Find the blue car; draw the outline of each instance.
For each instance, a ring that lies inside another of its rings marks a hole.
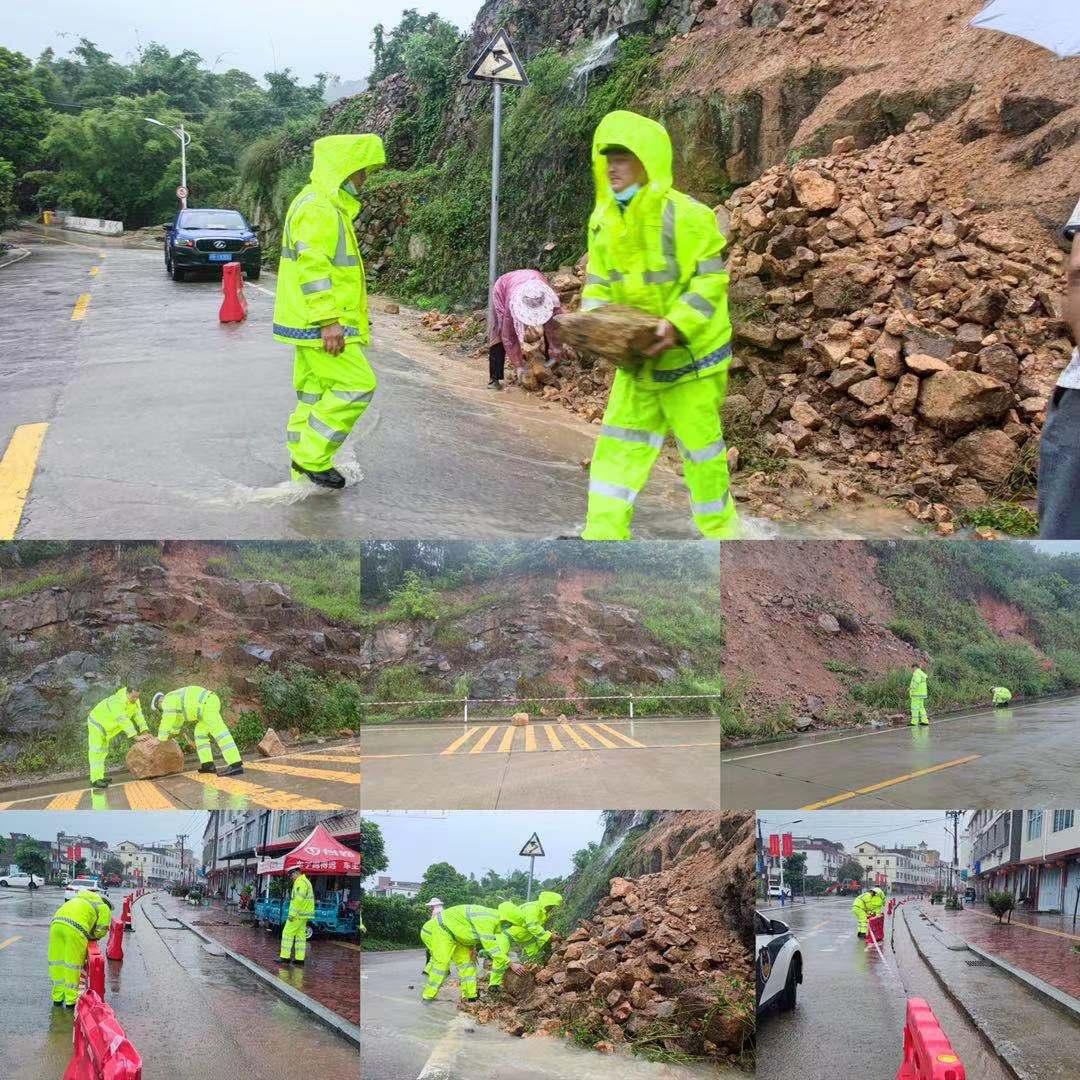
[[[257,234],[238,211],[222,209],[189,209],[179,211],[175,220],[165,227],[164,249],[166,270],[175,282],[183,281],[189,272],[219,270],[223,264],[233,261],[241,262],[248,280],[258,280],[261,269],[261,252]]]

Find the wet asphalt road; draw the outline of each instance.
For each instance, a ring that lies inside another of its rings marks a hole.
[[[587,477],[579,462],[590,457],[597,429],[559,410],[510,393],[492,394],[474,370],[408,337],[400,317],[373,312],[375,340],[368,353],[382,387],[344,450],[364,477],[341,493],[313,492],[310,484],[291,484],[282,432],[295,400],[291,384],[291,351],[270,338],[274,275],[246,285],[250,315],[244,324],[219,325],[220,283],[207,279],[177,283],[166,277],[159,250],[129,248],[54,229],[51,243],[31,243],[33,256],[0,274],[0,434],[5,444],[16,424],[49,423],[18,536],[51,538],[247,538],[546,537],[577,532],[583,526]],[[659,469],[639,503],[637,530],[639,536],[694,537],[685,493],[674,474]],[[91,296],[82,321],[70,318],[81,293]]]
[[[914,730],[906,726],[873,731],[786,740],[777,743],[723,751],[721,791],[725,807],[822,807],[932,808],[962,805],[982,806],[991,793],[997,805],[1055,805],[1074,797],[1080,760],[1080,697],[1000,709],[981,709],[942,719]]]
[[[134,933],[125,935],[123,964],[108,963],[106,998],[143,1060],[143,1080],[294,1080],[296,1076],[356,1077],[359,1066],[357,1049],[267,988],[236,963],[162,916],[150,895],[136,904]],[[62,890],[50,887],[35,894],[0,898],[0,942],[14,938],[0,953],[5,982],[4,1007],[0,1011],[0,1044],[4,1045],[3,1072],[6,1080],[39,1080],[61,1077],[71,1054],[72,1012],[51,1007],[47,970],[47,938],[50,917],[63,900]]]
[[[0,810],[11,808],[30,810],[100,810],[227,809],[236,810],[260,807],[282,810],[316,809],[333,811],[359,806],[361,777],[358,741],[319,749],[301,750],[276,758],[261,758],[251,753],[244,762],[245,773],[232,777],[203,774],[194,769],[153,780],[133,780],[126,771],[112,774],[112,783],[105,791],[87,788],[86,778],[45,780],[0,788]]]
[[[555,805],[602,809],[614,806],[637,809],[696,808],[719,809],[721,804],[720,723],[713,720],[613,721],[565,724],[536,722],[521,730],[504,723],[419,725],[365,728],[361,736],[364,805],[384,809],[548,809]]]
[[[1012,1075],[984,1043],[977,1030],[949,998],[914,949],[902,919],[895,920],[894,948],[889,947],[888,933],[881,957],[856,937],[850,897],[813,899],[803,903],[767,909],[766,915],[786,922],[798,938],[804,958],[804,977],[796,1008],[787,1014],[773,1010],[758,1020],[758,1080],[831,1080],[845,1076],[858,1076],[865,1080],[894,1080],[901,1058],[907,996],[926,998],[972,1080],[1006,1080]]]
[[[561,1040],[542,1038],[515,1038],[490,1025],[479,1025],[455,1008],[459,990],[454,975],[443,984],[438,1001],[424,1004],[420,999],[423,981],[424,952],[364,953],[361,981],[363,1045],[363,1076],[385,1080],[416,1080],[421,1074],[434,1080],[478,1080],[482,1077],[515,1080],[749,1080],[749,1074],[720,1071],[708,1065],[684,1067],[655,1064],[621,1056],[611,1057],[575,1048]]]

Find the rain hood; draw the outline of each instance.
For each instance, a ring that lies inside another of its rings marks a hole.
[[[596,210],[600,209],[615,201],[607,175],[606,159],[601,151],[612,146],[624,146],[640,159],[648,175],[648,182],[644,190],[659,194],[668,191],[672,186],[672,148],[670,138],[665,128],[658,122],[630,111],[615,111],[606,115],[597,127],[593,142],[593,163],[596,188]]]
[[[361,169],[370,170],[384,166],[386,161],[384,144],[380,136],[373,134],[341,134],[322,137],[315,141],[313,148],[313,165],[310,175],[311,184],[336,201],[350,201],[358,205],[357,200],[341,187],[351,174]]]

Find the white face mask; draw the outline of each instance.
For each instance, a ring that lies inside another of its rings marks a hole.
[[[641,189],[641,184],[635,183],[630,185],[622,191],[613,191],[614,196],[617,201],[625,207]]]
[[[343,182],[342,186],[345,191],[354,196],[359,196],[359,191],[351,178]]]

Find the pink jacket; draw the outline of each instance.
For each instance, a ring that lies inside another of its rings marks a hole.
[[[539,270],[522,269],[509,272],[497,278],[493,290],[493,302],[494,316],[489,346],[502,342],[507,360],[520,370],[524,365],[521,343],[518,338],[513,318],[509,314],[510,297],[517,287],[530,280],[538,280],[550,287],[548,280]],[[550,322],[545,328],[545,337],[550,360],[559,359],[560,347],[554,338],[553,327]],[[555,315],[563,313],[563,309],[561,305],[555,308]]]

